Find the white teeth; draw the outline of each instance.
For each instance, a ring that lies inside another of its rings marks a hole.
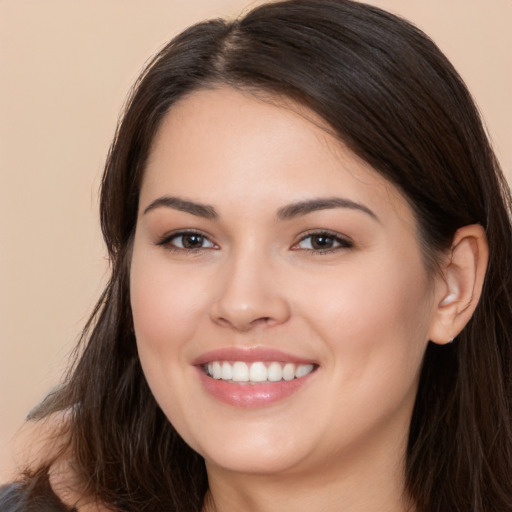
[[[283,370],[281,365],[277,362],[272,362],[269,366],[267,370],[267,379],[271,382],[277,382],[283,379]]]
[[[251,365],[249,372],[249,380],[252,382],[263,382],[267,380],[267,374],[268,374],[266,366],[261,362],[256,362]]]
[[[283,378],[285,381],[289,381],[294,379],[295,375],[295,365],[291,363],[288,363],[284,366],[283,371]]]
[[[238,361],[231,363],[224,361],[214,361],[206,365],[205,369],[208,375],[215,379],[236,382],[249,382],[253,383],[288,381],[304,377],[313,371],[315,367],[313,364],[306,364],[298,365],[291,363],[285,363],[275,362],[267,363],[261,362],[247,363],[242,361]]]
[[[313,367],[312,363],[307,365],[299,365],[296,370],[295,373],[295,377],[298,378],[304,377],[313,371]]]
[[[249,382],[249,368],[245,362],[235,362],[232,367],[232,380],[235,382]]]
[[[222,377],[221,375],[222,380],[231,380],[233,376],[232,366],[228,363],[223,361],[222,366]]]
[[[222,371],[221,364],[218,362],[213,362],[212,369],[212,375],[214,379],[221,379],[222,377]]]

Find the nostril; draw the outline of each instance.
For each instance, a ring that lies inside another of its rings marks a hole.
[[[218,317],[216,320],[217,323],[224,327],[233,327],[240,331],[247,331],[254,327],[259,325],[261,326],[270,325],[277,322],[271,317],[267,316],[254,319],[246,322],[241,319],[230,319],[222,317]]]
[[[261,293],[261,289],[257,294],[258,289],[252,290],[253,294],[248,297],[235,293],[236,289],[231,289],[230,293],[226,293],[212,302],[210,309],[210,318],[219,325],[225,327],[231,327],[241,331],[246,331],[257,326],[260,327],[268,327],[286,322],[289,317],[290,313],[288,305],[286,301],[283,297],[271,296]]]

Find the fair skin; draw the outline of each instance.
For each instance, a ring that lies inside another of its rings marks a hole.
[[[194,92],[173,106],[165,118],[154,141],[142,185],[131,269],[131,299],[138,349],[144,372],[157,402],[186,442],[205,458],[210,488],[205,510],[264,512],[336,511],[353,512],[403,512],[411,509],[404,498],[404,459],[408,430],[423,356],[429,339],[442,344],[459,333],[474,310],[485,271],[485,240],[480,228],[471,226],[459,231],[440,275],[426,271],[412,210],[400,192],[334,138],[314,115],[288,102],[266,101],[227,87]],[[292,380],[255,384],[212,375],[213,363],[231,367],[238,362],[250,369],[255,360],[265,367],[302,367],[305,373]]]
[[[488,249],[483,229],[475,224],[458,229],[436,272],[426,271],[415,219],[407,202],[397,190],[334,138],[315,115],[288,101],[220,88],[191,94],[172,107],[155,138],[142,185],[131,270],[131,297],[139,354],[149,384],[162,409],[186,441],[205,458],[210,483],[203,512],[299,512],[307,510],[357,512],[415,512],[404,496],[404,457],[408,430],[423,353],[429,340],[442,345],[458,334],[470,319],[479,300],[487,265]],[[64,503],[83,512],[107,512],[112,509],[83,493],[83,484],[74,473],[71,454],[63,446],[62,455],[50,469],[50,485]],[[230,363],[241,362],[250,367],[261,358],[263,367],[291,365],[307,371],[290,381],[242,383],[209,375],[208,362],[224,358]],[[27,430],[24,443],[38,452],[29,454],[35,467],[66,438],[65,416],[57,414]]]

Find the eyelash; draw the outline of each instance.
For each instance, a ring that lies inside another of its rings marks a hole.
[[[189,252],[198,253],[212,248],[216,248],[215,244],[204,234],[202,232],[193,230],[185,230],[166,235],[156,243],[156,245],[165,247],[167,249],[173,251],[185,251]],[[212,245],[212,247],[201,247],[195,248],[179,247],[173,244],[172,242],[181,237],[190,236],[194,236],[194,235],[201,238],[206,241],[209,241]]]
[[[339,245],[325,249],[316,249],[312,248],[302,249],[313,254],[318,255],[333,253],[342,250],[350,249],[354,247],[354,243],[349,239],[340,235],[340,234],[332,231],[324,230],[319,231],[313,231],[308,233],[301,237],[299,241],[291,248],[294,250],[300,250],[297,246],[309,238],[318,237],[322,237],[331,240]]]
[[[173,233],[165,236],[155,244],[165,247],[169,250],[174,251],[185,251],[194,253],[198,253],[206,250],[218,248],[206,235],[199,231],[191,230],[186,230]],[[354,245],[352,241],[339,235],[338,233],[326,230],[313,231],[306,234],[299,239],[299,241],[292,246],[291,250],[301,250],[298,245],[310,238],[317,237],[332,240],[337,246],[325,249],[305,248],[303,250],[313,254],[321,255],[352,248]],[[202,238],[205,241],[210,242],[211,246],[205,247],[190,248],[175,246],[172,242],[181,237],[190,236],[195,236]]]

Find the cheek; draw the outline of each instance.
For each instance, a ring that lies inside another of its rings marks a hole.
[[[178,268],[170,269],[162,258],[154,257],[146,252],[134,250],[131,269],[130,284],[130,297],[137,343],[141,352],[146,350],[155,351],[159,353],[169,352],[176,356],[187,341],[192,338],[201,317],[204,313],[205,308],[200,291],[201,287],[196,275]]]
[[[325,287],[318,300],[310,301],[310,319],[318,337],[323,339],[329,352],[325,366],[331,385],[326,392],[331,398],[329,406],[330,423],[345,425],[349,436],[372,429],[394,415],[406,424],[409,420],[416,394],[416,390],[428,335],[430,294],[429,283],[421,265],[409,267],[387,264],[385,274],[380,266],[365,265],[364,272],[358,272],[353,268],[342,277],[337,286]],[[350,411],[350,425],[346,424],[347,411]],[[332,403],[338,404],[334,409]],[[336,441],[335,433],[332,442]]]
[[[201,300],[196,276],[183,272],[169,271],[169,266],[146,251],[138,252],[135,247],[132,261],[130,279],[130,296],[138,353],[145,377],[154,397],[168,418],[180,432],[187,433],[189,422],[194,423],[193,415],[198,413],[191,410],[186,396],[181,390],[190,370],[188,353],[190,342],[196,335],[205,307]]]
[[[385,254],[377,263],[351,267],[349,272],[343,272],[317,296],[315,301],[309,301],[309,317],[322,338],[329,341],[333,363],[342,366],[344,375],[350,373],[353,377],[365,371],[386,372],[390,367],[412,369],[421,364],[422,355],[427,343],[430,319],[431,297],[429,282],[420,259],[412,257],[404,260],[393,257],[386,261]],[[397,261],[409,262],[400,265]]]

